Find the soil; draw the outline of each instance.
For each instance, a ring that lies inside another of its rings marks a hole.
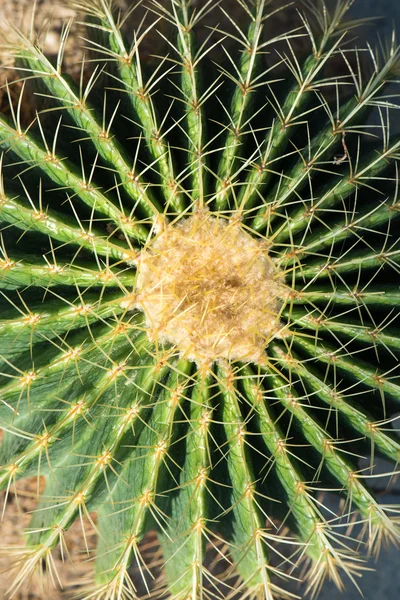
[[[7,598],[7,592],[14,580],[19,567],[19,560],[25,560],[23,529],[28,527],[32,511],[35,509],[38,491],[44,488],[44,482],[32,477],[18,483],[10,492],[8,496],[1,525],[0,552],[0,600]],[[93,569],[85,547],[85,537],[89,550],[95,549],[95,534],[88,520],[84,518],[82,523],[78,521],[74,523],[65,535],[64,561],[59,547],[53,554],[54,569],[63,585],[71,594],[76,586],[86,579],[90,579]],[[51,578],[45,577],[45,571],[39,569],[31,579],[26,581],[20,590],[12,597],[16,600],[42,600],[46,599],[59,600],[65,597],[58,581],[51,582]],[[0,499],[0,505],[3,506],[6,494],[3,492]],[[82,527],[86,532],[83,536]]]

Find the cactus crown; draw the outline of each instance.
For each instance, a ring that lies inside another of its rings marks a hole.
[[[142,253],[138,259],[137,288],[131,301],[124,301],[123,306],[130,307],[135,306],[146,314],[146,325],[153,340],[173,344],[183,356],[196,362],[201,367],[222,359],[262,363],[266,344],[279,330],[279,297],[284,295],[284,286],[279,284],[279,275],[267,253],[267,244],[250,236],[235,220],[214,217],[203,209],[173,225],[167,225]]]
[[[10,589],[11,596],[42,564],[56,581],[53,554],[58,546],[65,554],[67,531],[75,520],[88,520],[98,535],[93,580],[78,593],[81,600],[137,598],[141,591],[178,600],[229,597],[266,598],[291,597],[290,579],[305,577],[307,590],[315,595],[326,578],[343,588],[343,577],[353,580],[364,569],[358,547],[344,535],[354,527],[371,552],[400,539],[399,507],[380,505],[368,485],[378,455],[390,461],[389,481],[400,458],[400,442],[393,429],[400,399],[396,378],[400,345],[396,324],[399,289],[392,283],[398,272],[398,165],[400,140],[391,136],[390,115],[398,106],[385,87],[399,71],[399,51],[393,40],[388,50],[353,50],[346,34],[359,23],[344,20],[352,1],[339,0],[331,11],[323,3],[304,3],[299,28],[269,37],[268,24],[276,10],[269,0],[237,0],[238,16],[231,16],[224,2],[179,0],[148,1],[149,12],[128,35],[128,16],[109,0],[83,1],[94,68],[88,76],[84,62],[78,83],[62,71],[69,26],[64,29],[56,61],[48,60],[37,42],[19,33],[14,50],[23,83],[19,105],[10,105],[10,118],[0,116],[1,171],[0,204],[0,424],[3,429],[0,481],[7,502],[18,479],[34,475],[47,481],[27,531],[27,547],[17,550],[19,570]],[[156,530],[162,553],[163,574],[153,582],[144,539],[149,530]],[[23,125],[20,106],[32,89],[42,101],[33,123]],[[165,54],[143,60],[143,47],[157,29]],[[343,497],[336,511],[330,509],[320,494],[332,491]],[[298,37],[308,40],[309,56],[301,60],[294,49]],[[332,78],[330,68],[340,62],[345,74]],[[204,19],[212,24],[204,37],[197,32]],[[371,110],[378,114],[378,125],[368,119]]]

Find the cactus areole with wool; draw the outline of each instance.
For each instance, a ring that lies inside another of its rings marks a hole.
[[[208,1],[160,0],[121,11],[111,0],[82,0],[77,6],[86,20],[85,58],[77,81],[65,73],[63,60],[70,24],[62,32],[58,57],[50,60],[36,41],[15,30],[13,50],[20,78],[7,86],[10,98],[9,114],[0,116],[1,178],[0,201],[0,425],[3,431],[0,455],[0,482],[6,504],[20,490],[18,479],[36,476],[38,499],[26,532],[26,546],[5,549],[16,558],[10,598],[23,588],[32,593],[37,571],[65,589],[68,598],[118,600],[145,597],[196,600],[247,598],[271,600],[318,593],[326,579],[342,588],[362,574],[368,552],[377,554],[383,544],[400,542],[400,508],[375,495],[373,480],[378,459],[386,461],[380,487],[392,484],[400,458],[400,440],[395,429],[400,406],[399,361],[399,243],[398,236],[400,139],[390,125],[398,106],[399,49],[393,40],[377,49],[353,47],[358,23],[349,17],[350,0],[340,0],[328,10],[323,1],[303,3],[292,29],[278,32],[283,7],[267,0]],[[73,586],[56,573],[55,552],[68,559],[68,529],[76,520],[96,533],[97,546],[87,544],[87,558],[93,566],[89,579]],[[24,105],[36,102],[36,118],[25,124]],[[155,532],[158,544],[152,549],[148,533]],[[21,89],[16,103],[14,85]]]
[[[140,255],[138,259],[137,287],[131,302],[124,299],[123,306],[141,309],[146,315],[145,323],[151,340],[173,344],[181,355],[202,365],[209,366],[220,359],[256,362],[264,362],[265,347],[272,335],[279,335],[279,298],[284,292],[284,286],[279,284],[277,271],[267,252],[267,246],[262,238],[254,239],[234,220],[214,217],[204,209],[195,211],[192,217],[180,220],[177,224],[166,225],[160,233]]]

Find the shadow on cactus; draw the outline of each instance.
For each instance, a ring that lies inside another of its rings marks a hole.
[[[306,578],[306,590],[315,596],[328,578],[341,589],[348,578],[354,583],[365,567],[364,558],[388,542],[399,542],[399,506],[379,504],[368,485],[379,455],[393,463],[384,477],[392,481],[400,455],[400,441],[395,431],[400,392],[396,379],[400,343],[396,323],[399,298],[397,229],[400,140],[391,135],[390,118],[397,105],[384,86],[399,75],[399,52],[394,42],[385,50],[353,50],[347,32],[359,24],[344,20],[350,2],[338,2],[333,10],[305,5],[299,27],[270,39],[264,30],[274,10],[267,0],[238,0],[240,15],[235,22],[223,3],[148,2],[149,13],[127,42],[123,33],[125,17],[105,0],[84,3],[90,39],[83,42],[97,57],[89,80],[76,85],[61,71],[68,26],[63,32],[58,59],[53,63],[21,33],[15,52],[25,88],[11,119],[0,118],[2,152],[0,298],[0,420],[3,431],[0,482],[9,500],[17,479],[34,475],[47,480],[27,532],[25,549],[15,549],[18,569],[11,595],[43,564],[55,579],[52,551],[60,544],[66,554],[64,533],[75,520],[89,516],[98,537],[93,580],[79,592],[80,600],[136,598],[140,587],[158,597],[177,599],[293,597],[293,579]],[[156,529],[162,551],[162,575],[154,582],[141,545],[147,531]],[[33,91],[43,102],[29,128],[21,125],[21,105]],[[165,53],[142,62],[142,40],[158,31]],[[293,49],[300,37],[309,45],[309,57],[300,61]],[[323,497],[330,490],[342,498],[336,513]],[[203,40],[196,32],[203,18],[214,23]],[[333,78],[330,68],[341,63],[345,73]],[[139,577],[128,575],[134,563]],[[214,548],[213,564],[206,553]]]

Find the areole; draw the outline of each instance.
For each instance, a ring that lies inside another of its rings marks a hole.
[[[268,255],[268,244],[265,239],[254,237],[243,227],[235,214],[230,217],[215,216],[207,209],[199,209],[191,216],[182,218],[170,224],[163,221],[159,231],[141,253],[137,261],[138,274],[136,288],[131,298],[127,298],[121,305],[125,308],[137,308],[145,313],[149,337],[153,342],[168,343],[179,349],[181,356],[193,360],[199,365],[210,364],[221,359],[260,363],[265,363],[265,349],[271,339],[281,336],[284,328],[278,319],[283,299],[287,294],[284,278]]]

